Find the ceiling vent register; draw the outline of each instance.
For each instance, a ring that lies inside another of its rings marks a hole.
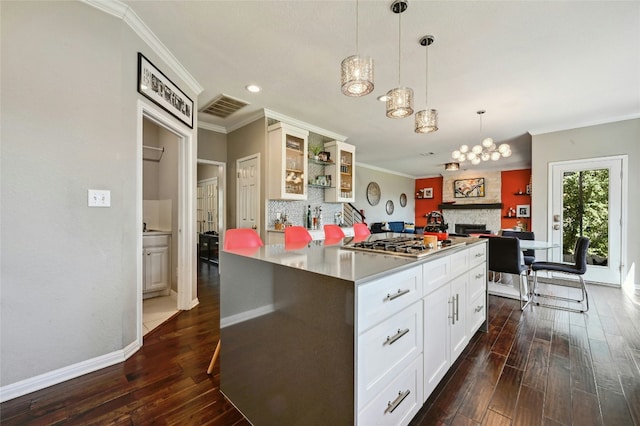
[[[222,94],[216,98],[209,104],[201,109],[200,111],[207,114],[222,118],[226,118],[249,104],[241,100],[233,98],[227,95]]]

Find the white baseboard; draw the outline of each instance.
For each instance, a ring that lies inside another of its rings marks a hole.
[[[133,355],[140,347],[136,340],[121,350],[120,350],[84,361],[65,367],[14,383],[0,387],[0,403],[58,384],[124,361]]]
[[[249,311],[241,312],[241,313],[221,318],[220,323],[220,328],[223,328],[229,326],[268,314],[275,311],[275,308],[273,304],[269,304]]]

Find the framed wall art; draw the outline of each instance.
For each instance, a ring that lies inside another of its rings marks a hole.
[[[454,198],[468,198],[485,197],[485,178],[474,178],[472,179],[468,179],[454,180]]]
[[[138,52],[138,78],[137,91],[191,128],[193,128],[193,101],[183,92],[167,77],[148,60],[142,53]]]
[[[516,208],[516,217],[529,218],[530,216],[530,205],[517,205]]]

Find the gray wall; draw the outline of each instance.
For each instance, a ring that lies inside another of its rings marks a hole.
[[[0,385],[4,386],[121,350],[136,340],[137,262],[140,254],[136,250],[139,228],[136,217],[137,123],[137,101],[143,97],[136,92],[137,52],[142,52],[192,99],[198,98],[132,31],[123,21],[80,2],[4,2],[0,3],[1,29],[1,121],[1,242]],[[111,191],[111,208],[87,208],[87,189],[107,189]]]
[[[367,224],[378,222],[401,221],[415,223],[415,202],[414,197],[415,179],[371,168],[361,165],[357,165],[356,170],[355,195],[355,201],[354,205],[359,209],[363,209],[365,214]],[[367,191],[367,187],[370,182],[377,182],[381,191],[380,201],[376,206],[372,206],[368,203],[366,195]],[[387,200],[392,200],[394,205],[394,211],[392,215],[388,215],[386,211],[386,204]],[[401,208],[400,201],[400,194],[405,193],[407,197],[407,205]],[[356,152],[356,165],[358,163],[357,150]]]
[[[198,159],[222,162],[227,162],[227,135],[222,133],[215,132],[207,129],[199,128],[198,131]]]
[[[623,260],[626,271],[637,271],[640,263],[640,240],[634,237],[640,232],[640,223],[636,219],[640,206],[640,192],[636,190],[640,177],[640,168],[636,166],[640,161],[640,118],[624,121],[532,136],[532,203],[535,207],[532,211],[533,230],[540,239],[548,238],[547,233],[549,225],[547,212],[548,206],[547,196],[549,163],[558,161],[593,158],[627,154],[629,167],[628,174],[629,191],[626,195],[628,200],[628,247],[627,258]],[[637,286],[640,280],[637,273],[627,278]]]

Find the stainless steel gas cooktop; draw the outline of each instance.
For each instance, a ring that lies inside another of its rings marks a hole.
[[[343,248],[354,250],[371,252],[384,254],[404,256],[418,258],[454,247],[460,246],[466,244],[463,242],[457,243],[453,243],[449,240],[443,241],[441,246],[433,247],[424,245],[423,237],[412,235],[377,239],[373,236],[366,240],[345,244]]]

